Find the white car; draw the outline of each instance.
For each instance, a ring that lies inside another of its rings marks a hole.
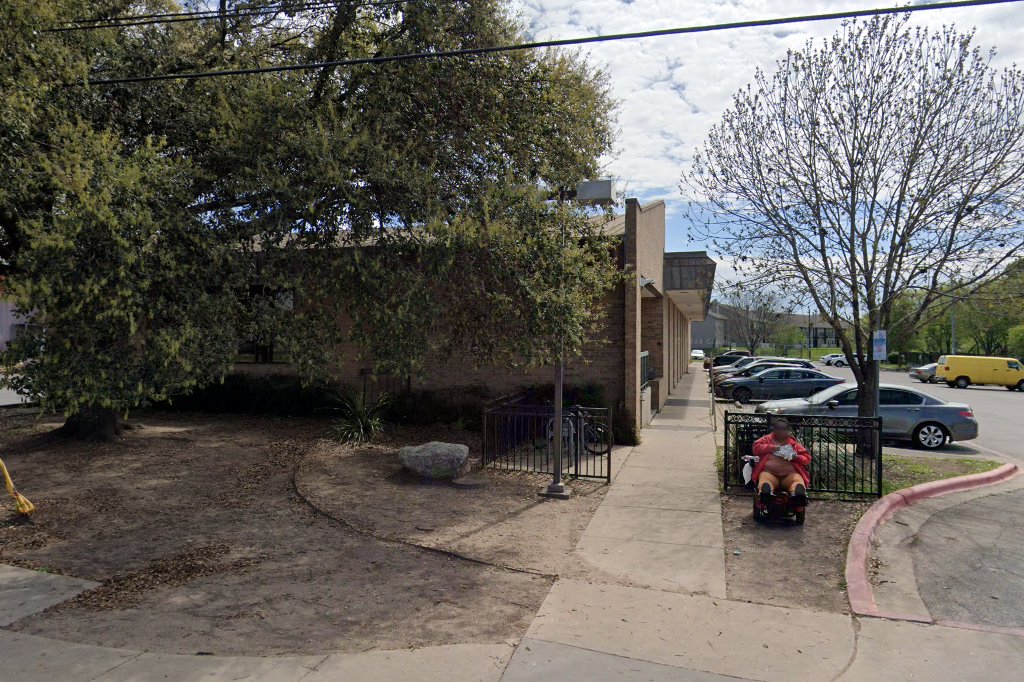
[[[693,349],[691,352],[691,360],[698,361],[703,361],[705,358],[705,354],[703,350],[697,349]]]
[[[841,358],[845,360],[844,354],[838,353],[836,354],[830,354],[822,356],[820,359],[821,362],[826,365],[831,365],[837,360]]]

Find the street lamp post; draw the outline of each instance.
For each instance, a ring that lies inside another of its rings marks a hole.
[[[562,479],[563,443],[564,340],[560,337],[558,342],[557,355],[555,366],[552,437],[553,458],[554,462],[552,481],[547,487],[540,491],[541,496],[559,499],[569,499],[571,492],[564,483]],[[614,201],[614,188],[611,180],[581,181],[574,190],[559,189],[557,198],[560,204],[570,199],[575,199],[579,204],[608,205]],[[565,229],[563,221],[560,225],[562,252],[565,248]],[[564,263],[560,263],[559,284],[564,270]]]

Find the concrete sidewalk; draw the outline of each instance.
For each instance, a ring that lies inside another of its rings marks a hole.
[[[642,444],[633,448],[577,546],[577,552],[586,576],[602,575],[608,582],[655,589],[725,597],[725,572],[720,504],[714,464],[715,443],[708,419],[708,397],[701,384],[689,375],[684,381],[685,390],[669,398],[666,407],[644,431]]]
[[[715,441],[710,429],[708,397],[702,372],[686,376],[664,410],[643,433],[643,444],[633,450],[576,548],[580,565],[572,578],[558,579],[507,668],[502,682],[518,682],[548,677],[570,680],[673,680],[720,681],[742,679],[787,682],[793,680],[1018,680],[1024,665],[1024,639],[1010,635],[875,619],[852,619],[848,614],[792,609],[727,600],[720,507],[714,463]]]

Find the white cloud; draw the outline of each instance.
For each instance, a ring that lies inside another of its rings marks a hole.
[[[604,67],[611,77],[614,96],[622,101],[619,122],[621,133],[618,156],[607,161],[609,174],[621,178],[632,195],[645,199],[666,199],[670,211],[669,248],[687,248],[680,216],[682,200],[678,188],[680,175],[711,127],[729,105],[732,94],[751,81],[756,67],[771,71],[776,60],[791,48],[800,48],[808,39],[829,36],[840,26],[838,21],[812,23],[594,44],[585,48],[594,63]],[[516,0],[521,16],[535,39],[565,38],[752,19],[839,11],[897,4],[897,0],[713,0]],[[954,23],[962,30],[977,28],[976,43],[985,49],[998,48],[997,66],[1024,62],[1024,8],[1012,4],[982,8],[920,12],[913,17],[914,24],[933,26]]]

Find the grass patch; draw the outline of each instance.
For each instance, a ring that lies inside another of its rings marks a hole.
[[[887,454],[883,454],[883,495],[898,490],[922,483],[965,475],[981,473],[997,468],[1003,463],[995,461],[958,458],[918,457]]]

